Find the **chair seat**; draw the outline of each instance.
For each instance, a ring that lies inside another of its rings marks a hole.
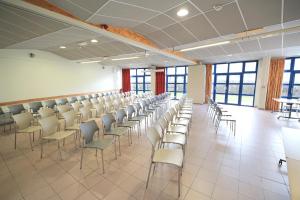
[[[17,131],[17,132],[22,133],[30,133],[38,131],[42,130],[41,129],[41,127],[39,126],[30,126],[30,127],[23,129]]]
[[[71,126],[64,128],[67,130],[80,130],[80,124],[75,124]]]
[[[41,137],[44,139],[51,140],[61,140],[65,138],[74,134],[76,132],[72,131],[59,131],[55,133],[50,135],[45,136]]]
[[[180,110],[179,113],[182,114],[192,114],[192,110]]]
[[[189,124],[189,120],[183,119],[178,119],[174,120],[173,124],[180,125],[188,126]]]
[[[110,129],[112,130],[104,133],[106,135],[113,135],[120,136],[125,134],[130,129],[127,127],[117,127],[112,129]]]
[[[191,119],[192,117],[192,115],[190,114],[180,114],[176,117],[181,118]]]
[[[90,143],[84,145],[84,148],[91,148],[104,149],[111,145],[113,142],[113,138],[104,138],[100,140],[95,140]]]
[[[180,149],[159,149],[155,151],[153,158],[153,162],[160,163],[164,163],[176,165],[176,166],[181,167],[183,162],[183,151]]]
[[[132,117],[132,118],[128,120],[130,121],[140,121],[144,119],[146,117],[144,116],[137,116],[136,117]]]
[[[221,120],[224,121],[235,121],[237,120],[229,116],[224,116],[226,117],[222,117]]]
[[[137,125],[139,123],[135,121],[128,121],[126,122],[122,122],[124,123],[117,125],[120,127],[133,127]]]
[[[177,133],[186,134],[188,131],[187,127],[183,126],[172,126],[166,130],[168,131],[166,132],[170,132]]]
[[[185,135],[181,134],[168,134],[164,136],[163,141],[165,143],[173,143],[177,144],[184,145],[186,141],[186,139]]]

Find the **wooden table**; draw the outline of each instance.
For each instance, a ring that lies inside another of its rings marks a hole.
[[[300,118],[294,117],[292,117],[292,106],[296,104],[296,105],[300,105],[300,100],[296,99],[292,99],[280,98],[273,98],[273,100],[279,103],[280,103],[280,112],[283,113],[283,104],[287,104],[289,107],[289,111],[288,116],[278,116],[278,120],[280,118],[297,119],[300,119]]]
[[[283,136],[283,140],[286,157],[287,166],[288,172],[289,183],[291,192],[291,199],[294,200],[300,200],[300,129],[284,128],[282,128]]]

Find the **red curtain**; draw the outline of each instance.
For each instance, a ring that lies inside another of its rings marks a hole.
[[[127,92],[131,90],[130,77],[130,69],[122,69],[122,90],[123,92]]]
[[[165,68],[159,67],[158,67],[155,69],[159,70],[161,71],[157,71],[156,74],[156,95],[160,94],[165,92]]]

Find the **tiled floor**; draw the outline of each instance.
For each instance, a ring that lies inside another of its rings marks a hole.
[[[149,163],[151,148],[144,134],[140,139],[134,134],[133,145],[128,146],[126,136],[121,141],[122,155],[115,161],[112,147],[104,152],[106,173],[102,174],[100,153],[97,161],[94,151],[86,151],[82,170],[79,169],[80,149],[75,149],[72,138],[66,141],[63,154],[63,161],[59,160],[56,144],[46,144],[44,159],[40,159],[40,149],[36,140],[35,151],[30,151],[28,137],[19,134],[17,151],[13,149],[13,134],[1,133],[0,140],[0,199],[7,200],[15,199],[38,200],[59,200],[76,199],[80,200],[115,199],[177,199],[177,171],[169,166],[158,166],[157,170],[151,179],[149,188],[145,191],[145,184]],[[210,119],[208,118],[205,105],[194,105],[193,123],[188,140],[185,161],[185,165],[182,178],[182,194],[180,199],[191,200],[233,200],[237,199],[242,200],[278,200],[289,199],[287,172],[285,164],[279,169],[277,165],[278,159],[284,157],[284,152],[280,134],[280,126],[299,127],[298,121],[277,120],[274,114],[253,108],[235,107],[228,107],[238,120],[237,133],[235,137],[227,131],[226,127],[222,126],[218,134],[216,135]]]

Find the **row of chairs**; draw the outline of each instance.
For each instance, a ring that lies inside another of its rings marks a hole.
[[[218,133],[219,127],[221,122],[227,122],[225,123],[229,126],[230,132],[231,130],[234,134],[235,137],[236,132],[236,120],[229,111],[224,109],[214,101],[211,99],[209,99],[208,102],[208,114],[211,118],[214,125],[216,129],[216,133]]]
[[[146,188],[148,187],[151,171],[153,167],[153,174],[155,173],[155,169],[158,164],[167,164],[172,165],[178,168],[178,196],[180,196],[180,186],[182,171],[184,163],[185,147],[187,142],[187,138],[191,124],[192,118],[192,100],[185,97],[183,97],[173,106],[169,109],[164,112],[164,113],[152,127],[148,129],[147,134],[148,139],[152,146],[151,162],[150,165],[147,178]],[[169,144],[174,145],[169,147]],[[176,148],[177,145],[181,148]]]

